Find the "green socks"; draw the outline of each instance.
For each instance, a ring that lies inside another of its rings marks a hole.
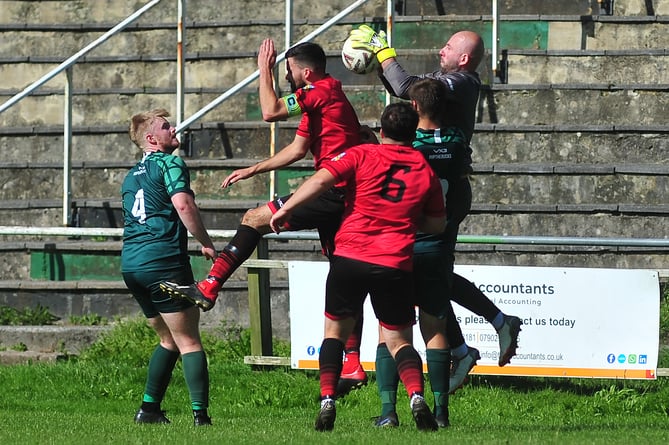
[[[149,362],[147,379],[143,398],[143,402],[160,404],[164,396],[170,381],[174,367],[180,355],[178,351],[171,351],[158,345],[155,349]]]
[[[191,353],[183,354],[182,359],[183,367],[186,383],[188,387],[193,410],[200,410],[208,408],[209,398],[209,375],[205,351],[197,351]]]
[[[448,399],[450,374],[451,356],[450,350],[446,349],[426,349],[426,359],[428,367],[428,374],[435,401],[435,415],[444,414],[448,412]]]
[[[388,349],[385,343],[382,343],[377,346],[376,361],[376,377],[377,385],[382,404],[381,411],[381,416],[386,416],[396,411],[397,388],[399,381],[399,375],[397,371],[395,362]]]

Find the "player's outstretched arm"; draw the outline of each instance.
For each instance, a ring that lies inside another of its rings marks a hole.
[[[241,180],[249,178],[257,174],[275,170],[289,165],[305,157],[309,150],[309,139],[298,135],[296,135],[293,141],[273,156],[252,166],[246,168],[233,171],[230,175],[223,180],[221,187],[225,188]]]
[[[288,111],[283,101],[277,97],[274,87],[274,81],[273,70],[276,60],[277,55],[274,43],[271,39],[264,39],[260,46],[258,53],[259,83],[259,99],[263,120],[270,122],[285,119],[289,116]]]

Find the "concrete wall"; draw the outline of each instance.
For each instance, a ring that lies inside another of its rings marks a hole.
[[[598,17],[600,2],[590,0],[550,1],[513,0],[501,2],[502,14],[522,16],[502,21],[501,48],[508,50],[508,84],[502,86],[492,76],[489,55],[479,69],[488,87],[481,97],[474,147],[474,210],[461,227],[461,234],[667,238],[665,198],[668,185],[667,57],[669,1],[616,0],[612,17]],[[163,105],[175,113],[176,1],[166,0],[75,67],[73,185],[82,224],[89,226],[119,225],[120,216],[116,198],[125,169],[138,158],[125,133],[130,114]],[[62,74],[42,87],[38,93],[0,115],[0,203],[0,224],[50,226],[61,224],[63,80]],[[145,1],[3,1],[0,10],[0,102],[4,101],[140,7]],[[283,49],[284,0],[227,2],[211,0],[188,1],[186,53],[186,116],[191,114],[256,69],[255,52],[261,39],[270,34]],[[255,83],[198,122],[191,133],[192,151],[186,158],[193,170],[193,181],[209,227],[232,230],[250,201],[262,202],[268,194],[266,174],[221,193],[219,182],[230,170],[268,155],[269,125],[260,122]],[[437,68],[436,53],[451,32],[465,28],[478,30],[491,48],[489,2],[484,0],[440,2],[407,0],[395,24],[398,55],[409,72],[426,72]],[[477,264],[663,268],[668,258],[664,249],[642,249],[458,245],[458,263]],[[20,305],[49,300],[63,316],[90,311],[137,312],[124,288],[74,290],[53,281],[27,290],[18,282],[34,277],[27,248],[11,247],[17,239],[3,239],[0,280],[17,280],[0,291],[0,303]],[[376,126],[384,98],[382,86],[375,76],[357,76],[346,72],[338,61],[340,45],[354,24],[384,21],[385,2],[371,1],[317,40],[328,50],[330,73],[344,81],[346,90],[362,120]],[[352,1],[334,0],[326,3],[303,0],[295,3],[295,39],[301,38]],[[240,270],[219,304],[206,318],[248,323],[248,303],[243,285],[246,271]],[[284,272],[272,272],[275,334],[287,337],[287,293]],[[310,170],[308,162],[280,177],[281,187],[294,188]],[[320,258],[313,246],[273,252],[279,258]],[[291,141],[296,123],[293,119],[279,127],[279,146]]]

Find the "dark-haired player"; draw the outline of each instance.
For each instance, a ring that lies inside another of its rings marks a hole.
[[[426,346],[426,358],[429,378],[434,398],[434,414],[439,427],[449,426],[449,380],[451,357],[446,331],[448,323],[457,323],[450,301],[452,282],[455,241],[458,225],[466,215],[470,202],[469,196],[461,191],[460,180],[470,166],[467,160],[467,143],[463,132],[458,127],[442,127],[439,122],[449,104],[447,100],[448,93],[443,83],[433,79],[422,79],[412,85],[409,91],[412,105],[420,116],[413,145],[425,158],[442,182],[442,187],[446,194],[446,205],[447,223],[444,231],[438,234],[418,233],[414,247],[414,273],[416,305],[419,309],[420,330]],[[395,406],[399,379],[395,365],[381,336],[376,355],[376,380],[382,404],[381,413],[374,424],[381,427],[391,427],[400,425]]]
[[[413,84],[424,78],[435,79],[442,82],[447,88],[449,106],[444,111],[439,120],[444,127],[457,127],[463,132],[467,145],[467,161],[471,164],[471,151],[469,147],[474,130],[477,105],[481,83],[476,70],[484,55],[484,42],[477,33],[465,30],[454,33],[440,50],[440,69],[434,72],[420,75],[409,75],[396,59],[396,51],[388,45],[383,32],[376,33],[372,28],[366,25],[362,25],[351,31],[351,37],[358,42],[353,47],[365,48],[375,53],[381,66],[380,77],[389,92],[398,97],[409,99],[409,90]],[[488,320],[498,332],[500,350],[498,362],[499,366],[505,366],[516,353],[518,336],[520,331],[521,321],[518,317],[506,315],[489,300],[475,285],[465,278],[454,273],[451,300]],[[451,348],[453,366],[449,386],[451,394],[462,385],[467,375],[480,357],[478,350],[466,344],[458,323],[447,323],[448,337]],[[468,177],[471,170],[466,172],[458,183],[452,183],[451,187],[458,187],[461,193],[468,197],[471,205],[471,188]],[[459,226],[452,224],[451,242],[454,250]],[[342,377],[342,391],[353,383]],[[470,211],[468,206],[464,211],[463,218]],[[360,333],[363,327],[359,325],[355,331]]]
[[[325,319],[325,333],[319,355],[321,406],[315,425],[317,431],[333,430],[336,416],[335,400],[337,384],[342,367],[342,355],[346,341],[362,311],[365,298],[369,294],[389,352],[397,365],[398,372],[410,398],[411,411],[419,430],[437,430],[437,424],[423,396],[422,360],[412,345],[412,327],[415,323],[412,253],[417,228],[428,233],[442,233],[445,224],[444,199],[441,183],[421,154],[411,147],[418,120],[415,110],[407,103],[387,105],[381,117],[381,145],[361,145],[348,149],[331,160],[322,162],[320,170],[297,189],[291,198],[272,217],[270,225],[277,232],[291,220],[292,214],[340,181],[346,183],[346,204],[340,228],[335,236],[335,247],[326,284]]]
[[[302,116],[293,141],[273,156],[252,166],[234,171],[222,181],[222,187],[228,187],[237,182],[255,175],[285,167],[305,157],[308,152],[312,153],[316,170],[320,168],[323,160],[332,158],[346,149],[361,142],[361,128],[355,111],[343,92],[341,82],[326,73],[326,55],[319,45],[309,42],[296,45],[286,52],[287,78],[294,92],[284,97],[277,97],[273,87],[272,70],[276,61],[276,52],[272,39],[265,39],[260,47],[258,56],[259,78],[259,98],[264,120],[270,122],[281,120],[292,116]],[[173,283],[163,283],[164,289],[176,297],[191,300],[205,310],[211,309],[214,305],[221,287],[231,275],[252,253],[263,235],[270,232],[269,223],[271,217],[291,196],[285,196],[246,212],[235,235],[219,254],[206,279],[190,286],[179,286]],[[324,253],[329,256],[332,250],[332,244],[344,207],[344,191],[340,184],[336,184],[316,200],[294,212],[286,227],[291,230],[318,229]]]

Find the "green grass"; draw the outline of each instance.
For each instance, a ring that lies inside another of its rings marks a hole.
[[[316,372],[282,368],[255,370],[243,363],[243,356],[250,352],[248,331],[224,327],[204,339],[210,362],[212,427],[195,429],[192,424],[188,395],[180,366],[176,369],[163,406],[172,421],[171,425],[135,425],[131,420],[140,402],[144,383],[146,362],[155,343],[155,336],[140,319],[120,323],[80,357],[62,363],[8,366],[0,367],[0,444],[82,444],[101,443],[144,444],[189,444],[200,442],[235,444],[407,444],[428,443],[487,444],[590,444],[666,443],[669,438],[669,380],[616,382],[611,380],[527,378],[472,376],[471,382],[450,399],[452,427],[435,433],[418,433],[411,420],[406,393],[400,393],[398,405],[401,426],[390,431],[373,428],[371,417],[378,413],[379,402],[374,382],[338,401],[338,415],[335,430],[330,433],[318,433],[313,430],[313,422],[318,409],[318,377]],[[288,355],[288,344],[277,343],[277,354]],[[663,354],[661,366],[667,366],[667,356]]]
[[[35,308],[29,308],[17,309],[7,306],[0,306],[0,325],[50,325],[59,320],[59,318],[49,312],[48,308],[46,308],[38,304]]]

